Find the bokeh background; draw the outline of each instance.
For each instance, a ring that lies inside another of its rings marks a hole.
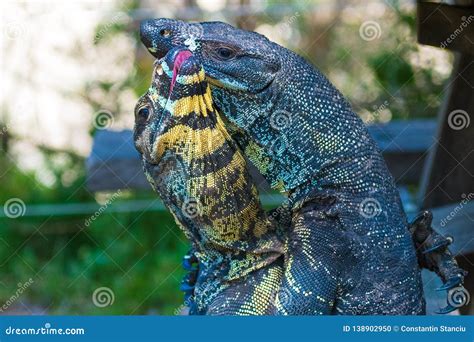
[[[10,215],[4,210],[0,215],[0,314],[178,314],[183,298],[178,288],[183,272],[179,264],[189,245],[168,213],[154,206],[157,196],[149,190],[124,189],[112,192],[93,192],[86,185],[86,158],[90,153],[94,135],[104,128],[118,130],[133,127],[133,110],[136,100],[149,87],[153,59],[138,40],[139,21],[152,17],[169,17],[193,21],[218,20],[261,33],[302,55],[325,73],[350,101],[356,111],[366,123],[388,122],[392,120],[434,117],[442,100],[443,90],[451,71],[453,59],[451,52],[416,44],[415,1],[327,0],[190,0],[158,1],[137,0],[133,1],[2,1],[0,125],[0,203],[12,205]],[[97,115],[104,112],[111,114],[104,123],[98,123]],[[139,210],[126,204],[138,202],[151,204]],[[103,291],[106,306],[96,296],[98,291]]]

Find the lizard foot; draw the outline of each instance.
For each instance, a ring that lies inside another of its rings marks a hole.
[[[182,266],[185,270],[190,272],[197,271],[198,269],[198,260],[193,250],[191,250],[183,257]]]
[[[197,279],[199,268],[198,260],[193,250],[191,250],[183,257],[182,266],[188,273],[184,277],[180,285],[180,290],[184,292],[184,304],[190,308],[190,314],[192,314],[194,305],[194,291]]]
[[[460,307],[468,304],[470,300],[470,296],[467,290],[460,284],[448,290],[447,306],[438,310],[436,313],[441,314],[446,314],[456,310]]]
[[[469,295],[467,291],[463,286],[464,278],[468,273],[460,268],[448,247],[453,242],[453,238],[449,236],[444,236],[435,231],[431,226],[433,217],[431,212],[424,210],[410,225],[410,230],[415,247],[420,267],[425,268],[436,273],[443,281],[443,285],[436,290],[441,291],[447,291],[448,305],[438,311],[438,313],[445,314],[453,311],[469,302]]]

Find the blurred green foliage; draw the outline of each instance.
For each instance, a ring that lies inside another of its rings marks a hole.
[[[34,282],[9,308],[13,312],[29,313],[27,307],[37,313],[42,310],[52,314],[139,314],[150,313],[173,314],[182,301],[182,295],[178,290],[179,282],[183,274],[180,265],[181,258],[189,246],[169,214],[164,212],[128,213],[110,213],[106,210],[88,226],[84,223],[92,215],[82,215],[55,217],[53,212],[49,217],[21,217],[14,219],[0,218],[1,235],[0,242],[1,277],[0,282],[0,303],[6,303],[18,288],[18,283],[26,283],[31,277]],[[70,185],[64,186],[60,180],[66,170],[56,173],[57,180],[51,187],[41,186],[34,173],[23,173],[4,154],[0,154],[0,164],[3,170],[10,170],[2,177],[2,190],[0,197],[2,203],[13,197],[20,198],[27,203],[54,203],[94,201],[94,197],[84,189],[84,173]],[[114,292],[115,298],[114,304],[103,308],[96,307],[92,300],[93,291],[102,286],[109,287]],[[123,194],[116,201],[137,197],[129,194]],[[83,169],[84,160],[77,160],[76,165]]]
[[[0,218],[1,235],[0,240],[0,304],[6,302],[17,290],[18,284],[33,279],[34,283],[9,309],[14,311],[42,310],[54,314],[174,314],[182,302],[182,295],[178,288],[183,272],[179,262],[189,246],[170,215],[164,212],[113,213],[106,210],[88,226],[84,225],[90,215],[31,217],[12,219]],[[285,4],[293,7],[289,17],[282,17],[273,7],[281,5],[281,1],[268,1],[265,6],[269,14],[252,16],[256,24],[276,24],[285,20],[299,32],[299,46],[293,46],[291,36],[287,45],[313,62],[335,83],[354,105],[356,111],[372,112],[387,102],[393,118],[432,117],[440,102],[440,93],[447,78],[430,65],[422,65],[413,62],[413,57],[420,49],[415,40],[415,13],[402,9],[393,0],[384,18],[381,37],[376,43],[362,41],[359,36],[360,21],[343,22],[340,17],[320,24],[305,9],[312,1],[292,1]],[[3,172],[0,195],[2,203],[11,198],[20,198],[26,203],[64,203],[93,202],[99,197],[85,189],[85,160],[73,153],[40,148],[45,161],[45,170],[26,172],[16,167],[14,156],[0,152],[0,168]],[[110,21],[96,27],[97,46],[117,35],[127,35],[134,43],[129,53],[136,54],[135,63],[127,78],[117,85],[107,80],[93,80],[84,86],[84,97],[94,111],[103,107],[101,102],[87,96],[97,88],[104,93],[131,91],[138,97],[148,89],[153,59],[139,49],[137,27],[120,21]],[[95,306],[91,298],[95,289],[104,286],[113,290],[115,297],[114,304],[103,308]],[[139,1],[121,2],[117,10],[130,17],[140,5]],[[141,198],[157,198],[152,192],[128,192],[120,195],[117,201]],[[41,172],[47,172],[52,181],[45,185],[39,180]],[[118,107],[112,110],[116,113],[122,111]]]

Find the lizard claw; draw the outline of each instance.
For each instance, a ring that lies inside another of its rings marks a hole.
[[[447,236],[443,238],[439,238],[440,237],[439,235],[438,240],[437,242],[432,242],[433,244],[432,246],[423,250],[422,253],[425,254],[433,252],[440,250],[444,250],[446,248],[453,242],[453,238],[451,236]]]
[[[446,237],[436,232],[431,226],[433,216],[429,211],[425,211],[416,218],[409,226],[412,236],[418,258],[419,266],[434,272],[440,277],[444,284],[437,289],[437,291],[448,291],[447,297],[448,301],[447,306],[441,309],[436,313],[445,314],[454,311],[459,307],[466,304],[469,298],[467,292],[462,285],[467,272],[460,268],[457,263],[455,258],[447,247],[453,242],[453,238],[449,236]]]
[[[431,225],[433,218],[433,214],[429,211],[424,211],[416,217],[410,225],[410,229],[411,233],[415,235],[414,237],[418,240],[423,240],[428,236],[424,236],[424,234],[428,229]]]
[[[193,285],[191,285],[183,281],[180,285],[180,290],[183,292],[192,292],[194,290],[195,286]]]
[[[436,289],[436,291],[440,291],[449,290],[458,286],[462,284],[463,282],[464,276],[461,274],[459,274],[447,280],[443,285]]]
[[[436,311],[437,314],[447,314],[458,309],[458,308],[453,306],[449,304],[447,306]]]
[[[470,300],[470,296],[468,291],[459,283],[454,287],[448,290],[447,306],[438,310],[437,313],[442,314],[446,314],[451,312],[463,306],[468,304]],[[457,279],[462,282],[464,274],[460,274]]]
[[[194,302],[194,291],[198,275],[199,269],[199,261],[195,254],[194,250],[190,250],[184,257],[182,262],[182,266],[188,273],[184,277],[180,284],[179,288],[184,294],[184,301],[185,305],[189,308],[189,314],[196,314],[197,310],[196,306]]]
[[[182,266],[185,270],[190,272],[197,271],[198,269],[198,260],[196,256],[195,255],[193,250],[191,250],[183,257]]]

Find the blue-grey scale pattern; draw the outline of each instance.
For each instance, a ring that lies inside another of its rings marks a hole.
[[[425,265],[422,259],[437,259],[431,266],[446,282],[457,277],[456,285],[462,283],[463,275],[450,254],[441,259],[414,251],[430,242],[429,252],[446,252],[446,244],[435,245],[434,240],[415,240],[410,233],[397,189],[381,155],[363,123],[337,89],[317,70],[298,55],[270,41],[260,34],[240,30],[220,22],[192,24],[170,19],[158,19],[142,22],[141,33],[142,40],[152,54],[159,57],[175,46],[187,47],[202,61],[212,87],[214,103],[227,118],[230,133],[237,143],[272,186],[288,195],[287,207],[291,215],[291,223],[288,228],[290,241],[281,288],[290,299],[284,302],[280,314],[423,314],[425,309],[419,264]],[[442,261],[450,267],[440,267]]]

